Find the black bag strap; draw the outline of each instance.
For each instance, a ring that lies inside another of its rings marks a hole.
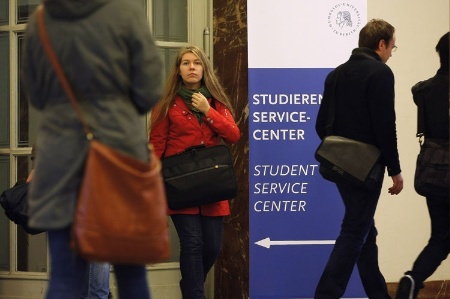
[[[48,35],[46,31],[44,11],[44,5],[40,4],[37,9],[36,18],[39,34],[41,41],[42,45],[59,80],[75,111],[82,125],[88,140],[92,140],[94,136],[89,126],[86,121],[78,104],[74,93],[68,80],[65,74],[54,50],[49,39]]]
[[[423,137],[425,137],[426,130],[425,125],[425,105],[423,99],[424,98],[419,98],[417,102],[417,132],[415,136],[419,138],[419,142],[422,146],[423,141]]]
[[[333,90],[329,103],[328,117],[328,121],[326,127],[326,136],[328,136],[334,134],[334,126],[336,105],[336,101],[335,99],[337,82],[339,78],[340,70],[340,68],[343,66],[341,65],[334,70],[335,74],[335,79],[333,83]],[[378,61],[375,57],[363,51],[359,51],[358,56],[368,59],[374,60]]]
[[[330,92],[330,96],[328,110],[328,116],[325,133],[326,131],[326,136],[329,136],[334,134],[334,130],[336,111],[335,113],[336,107],[336,98],[335,100],[336,94],[336,90],[337,82],[339,77],[339,73],[340,67],[337,67],[334,72],[335,72],[335,77],[333,82],[332,91]]]

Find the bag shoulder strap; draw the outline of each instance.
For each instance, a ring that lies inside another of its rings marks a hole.
[[[419,98],[417,102],[417,130],[416,137],[420,137],[418,138],[425,136],[426,131],[425,128],[425,104],[423,98]]]
[[[334,134],[335,117],[336,111],[335,113],[336,107],[336,98],[335,100],[336,93],[336,89],[337,83],[339,76],[340,67],[335,68],[335,77],[333,83],[332,90],[330,93],[330,97],[328,111],[328,117],[326,127],[326,136],[329,136]]]
[[[78,104],[75,96],[70,84],[65,74],[54,50],[49,39],[48,35],[46,31],[44,11],[44,5],[40,4],[37,9],[37,16],[36,21],[38,26],[38,30],[42,45],[49,60],[59,80],[75,111],[81,123],[86,134],[86,138],[89,140],[93,140],[93,134],[84,117],[80,108]]]

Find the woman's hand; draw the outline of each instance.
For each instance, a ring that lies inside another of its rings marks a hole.
[[[192,98],[192,106],[201,112],[206,116],[210,108],[210,106],[207,99],[203,94],[199,93],[193,93]]]
[[[29,175],[26,180],[26,182],[31,182],[32,179],[34,174],[34,169],[32,169],[30,173],[29,174]]]

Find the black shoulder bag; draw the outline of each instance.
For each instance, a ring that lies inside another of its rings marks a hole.
[[[380,150],[373,145],[359,141],[340,136],[334,135],[335,103],[336,84],[340,73],[337,73],[333,86],[334,92],[329,104],[327,128],[326,136],[322,141],[315,153],[315,158],[320,164],[319,171],[326,180],[337,183],[346,183],[371,190],[375,188],[381,184],[384,172],[384,166],[378,162],[381,154]]]
[[[448,198],[449,194],[449,141],[447,140],[434,139],[426,138],[425,111],[425,104],[421,98],[417,103],[418,109],[418,119],[417,132],[416,136],[419,137],[420,151],[417,158],[414,182],[414,186],[417,193],[423,196],[440,196]],[[425,142],[423,142],[423,138],[425,138]]]
[[[12,221],[23,228],[25,232],[32,235],[37,234],[45,231],[33,229],[28,226],[28,221],[29,215],[28,211],[27,198],[29,183],[25,181],[18,181],[13,187],[2,192],[0,196],[0,204],[5,211],[5,215]]]

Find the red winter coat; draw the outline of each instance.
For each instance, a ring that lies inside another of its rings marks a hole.
[[[222,138],[226,143],[231,144],[236,143],[240,137],[240,131],[227,107],[219,101],[215,101],[213,107],[210,108],[207,116],[203,116],[203,121],[201,125],[195,116],[189,110],[180,96],[177,96],[173,104],[169,109],[167,116],[151,128],[149,139],[155,150],[155,154],[159,157],[175,155],[182,152],[187,148],[192,146],[204,144],[208,147],[218,145]],[[230,214],[228,200],[197,207],[175,210],[169,210],[169,214],[201,214],[207,216],[225,216]],[[156,112],[159,107],[158,105],[153,112]],[[152,117],[156,114],[157,113],[152,113]],[[210,103],[212,99],[207,99]]]

